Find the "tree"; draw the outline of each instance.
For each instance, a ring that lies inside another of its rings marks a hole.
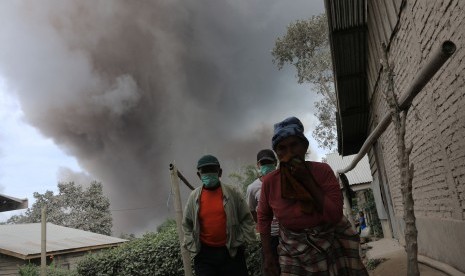
[[[241,188],[243,193],[245,194],[248,186],[255,180],[259,177],[259,174],[254,165],[248,165],[244,166],[237,172],[232,173],[228,175],[228,177],[234,180],[235,180],[235,182],[239,184]]]
[[[405,223],[405,235],[407,258],[407,274],[413,276],[420,275],[418,264],[418,250],[416,220],[414,209],[414,201],[412,191],[412,185],[414,174],[414,165],[410,161],[409,157],[413,147],[413,145],[406,146],[405,136],[406,132],[406,122],[409,106],[405,109],[401,109],[396,95],[394,89],[394,73],[389,63],[387,46],[383,44],[384,55],[383,66],[383,70],[386,75],[387,86],[388,88],[385,94],[386,99],[388,103],[396,137],[398,166],[400,173],[400,181],[402,193],[403,209],[403,216]]]
[[[277,38],[274,49],[272,50],[273,62],[277,65],[278,69],[282,69],[287,63],[294,66],[297,72],[298,83],[310,83],[318,94],[322,96],[321,100],[315,103],[316,111],[315,115],[318,119],[319,123],[313,132],[313,136],[318,143],[320,147],[331,150],[335,147],[337,139],[336,124],[336,116],[337,104],[335,91],[328,34],[327,20],[325,14],[321,14],[306,20],[298,20],[287,27],[287,33],[282,37]]]
[[[110,207],[109,199],[104,196],[102,184],[98,182],[92,182],[90,186],[86,189],[76,185],[72,182],[67,183],[58,183],[59,194],[55,195],[52,191],[47,191],[43,194],[35,192],[33,195],[36,201],[31,208],[27,209],[24,215],[16,215],[8,219],[7,223],[37,223],[41,221],[41,211],[44,206],[47,208],[47,221],[59,225],[106,235],[111,235],[112,219],[109,207]]]

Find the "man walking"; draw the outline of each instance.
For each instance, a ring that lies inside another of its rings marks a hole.
[[[255,241],[254,224],[253,219],[248,207],[241,194],[233,187],[223,184],[220,180],[222,172],[218,159],[211,155],[206,155],[198,160],[197,169],[197,174],[202,182],[202,186],[197,188],[190,194],[185,208],[183,221],[184,237],[184,245],[187,250],[194,254],[194,268],[197,276],[230,275],[248,275],[244,252],[246,243]]]
[[[277,161],[276,157],[274,153],[271,149],[264,149],[259,151],[257,155],[257,167],[260,172],[260,177],[258,178],[252,183],[247,187],[246,199],[255,222],[257,222],[257,211],[262,185],[262,178],[269,173],[275,170],[277,165]],[[270,240],[272,257],[274,258],[277,264],[278,260],[277,247],[279,243],[279,225],[277,220],[274,217],[271,226],[271,236]],[[264,258],[264,253],[262,247],[261,256],[261,267],[262,275],[265,275]]]

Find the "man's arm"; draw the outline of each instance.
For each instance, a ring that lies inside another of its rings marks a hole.
[[[192,194],[191,194],[188,199],[183,215],[183,219],[182,224],[184,235],[183,246],[188,250],[193,241],[193,234],[192,236],[193,228],[193,219],[192,214],[193,202],[193,198]]]
[[[276,261],[272,254],[273,250],[271,244],[271,223],[273,219],[273,212],[269,204],[268,198],[270,186],[266,181],[264,181],[261,188],[260,198],[257,215],[258,221],[257,228],[260,235],[261,242],[264,256],[264,268],[267,275],[279,275],[278,269],[279,265]]]
[[[249,209],[255,222],[257,222],[257,214],[256,210],[258,203],[256,195],[257,191],[258,192],[255,186],[255,184],[257,180],[256,180],[248,186],[246,192],[246,200],[249,207]]]
[[[243,233],[245,241],[249,243],[255,241],[256,237],[254,227],[255,223],[254,221],[248,205],[243,198],[243,197],[238,191],[233,188],[232,187],[233,193],[235,193],[234,197],[236,198],[236,204],[237,208],[238,220],[241,226]]]
[[[343,200],[341,191],[339,183],[335,176],[334,172],[328,164],[322,163],[324,167],[322,189],[324,193],[323,215],[328,218],[332,223],[336,223],[340,221],[343,214]]]
[[[251,211],[251,214],[255,222],[257,222],[257,212],[255,211]]]

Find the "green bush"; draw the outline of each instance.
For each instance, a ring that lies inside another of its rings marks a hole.
[[[72,271],[65,269],[56,268],[53,264],[53,263],[49,266],[47,266],[46,273],[47,276],[78,276],[78,274],[74,271]],[[19,267],[19,275],[24,276],[40,276],[40,267],[36,265],[30,263],[30,264],[23,265]]]
[[[110,249],[99,253],[86,255],[78,264],[77,270],[79,274],[84,276],[105,275],[184,275],[179,245],[176,229],[173,225],[172,227],[165,227],[160,233],[147,233],[142,238],[136,239],[116,248]]]
[[[252,276],[261,276],[261,252],[260,254],[261,248],[261,244],[259,240],[257,240],[253,243],[248,245],[248,246],[245,253],[247,266],[248,267],[249,275]]]
[[[159,228],[160,233],[147,233],[141,238],[133,240],[124,244],[119,247],[97,253],[86,255],[78,264],[77,271],[81,276],[134,275],[145,275],[182,276],[184,273],[177,232],[175,224],[170,221]],[[251,275],[260,275],[260,243],[257,241],[248,247],[246,252],[247,264]]]

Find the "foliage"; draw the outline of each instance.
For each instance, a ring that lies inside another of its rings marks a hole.
[[[370,189],[365,193],[366,197],[366,202],[360,206],[361,210],[364,210],[365,213],[370,214],[370,220],[368,221],[368,225],[370,228],[370,230],[374,236],[379,237],[383,237],[383,233],[381,223],[379,218],[377,214],[376,206],[373,193],[371,189]]]
[[[174,220],[170,219],[158,227],[158,233],[147,233],[141,238],[136,239],[126,243],[116,248],[106,250],[99,253],[91,254],[86,255],[78,264],[77,272],[82,276],[129,275],[184,275],[178,237]],[[260,275],[259,268],[260,270],[260,245],[258,239],[257,242],[248,247],[246,251],[247,261],[251,275]]]
[[[274,49],[272,51],[273,61],[279,69],[283,68],[285,64],[289,64],[295,67],[297,72],[298,83],[310,83],[318,94],[324,96],[320,101],[315,103],[316,111],[315,115],[319,120],[320,123],[313,132],[313,136],[318,143],[320,147],[331,150],[335,147],[337,139],[336,124],[336,109],[337,105],[335,92],[329,43],[327,20],[325,15],[323,14],[305,20],[298,20],[287,27],[287,33],[282,37],[277,38]]]
[[[136,239],[136,238],[135,234],[131,233],[130,234],[126,233],[121,233],[119,237],[119,238],[128,240],[130,241]]]
[[[79,262],[77,269],[80,275],[178,275],[184,275],[183,270],[178,238],[175,225],[170,222],[166,222],[164,227],[160,227],[158,233],[147,233],[141,238],[135,239],[119,247],[107,250],[99,253],[87,255],[84,259]]]
[[[58,183],[59,194],[55,195],[52,191],[47,191],[43,194],[36,192],[33,195],[36,201],[31,208],[28,208],[24,215],[16,215],[7,220],[8,223],[37,223],[41,221],[41,210],[45,205],[47,212],[47,221],[58,225],[107,235],[111,235],[112,221],[109,199],[104,196],[102,184],[97,182],[92,182],[88,188],[84,189],[80,186],[75,185],[72,181],[68,183]]]
[[[168,231],[173,228],[176,229],[176,221],[174,219],[168,218],[167,220],[157,227],[157,232],[160,233]]]
[[[74,271],[72,271],[65,269],[56,268],[53,263],[49,266],[47,266],[46,271],[46,275],[49,276],[78,276],[78,274]],[[30,264],[23,265],[19,267],[19,275],[24,276],[39,276],[40,274],[40,266],[39,266],[29,263]]]
[[[367,271],[368,270],[373,270],[380,264],[386,260],[384,259],[369,259],[366,264]]]
[[[249,275],[252,276],[261,276],[261,257],[262,259],[261,252],[261,243],[257,238],[257,240],[247,246],[247,248],[245,252],[246,262],[248,269]]]
[[[229,174],[229,177],[239,184],[241,188],[244,195],[246,191],[248,186],[259,177],[259,174],[254,165],[246,165],[241,168],[238,172],[236,172]]]

